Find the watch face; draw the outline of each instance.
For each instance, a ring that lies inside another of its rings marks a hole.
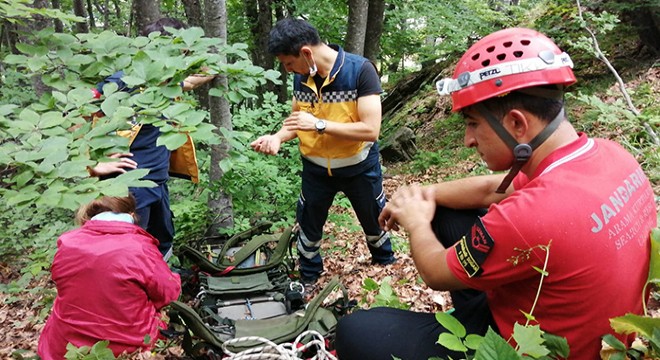
[[[324,131],[326,127],[326,123],[324,120],[320,120],[315,123],[316,130],[320,133]]]

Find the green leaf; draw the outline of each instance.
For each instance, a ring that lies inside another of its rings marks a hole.
[[[187,142],[187,135],[183,133],[178,133],[170,132],[168,133],[164,133],[160,135],[157,141],[157,146],[165,145],[169,150],[173,150],[177,149]]]
[[[176,103],[163,111],[163,114],[166,118],[171,119],[176,119],[182,114],[191,109],[190,105],[186,103]]]
[[[170,86],[164,87],[161,90],[164,96],[174,99],[179,97],[183,95],[182,87],[178,84]]]
[[[472,350],[475,350],[479,348],[484,339],[483,336],[475,334],[468,334],[465,338],[464,343],[466,347]]]
[[[77,88],[72,90],[67,93],[67,98],[69,102],[73,104],[77,107],[81,107],[85,104],[89,103],[93,98],[93,92],[88,88]]]
[[[47,63],[46,62],[43,58],[29,58],[27,62],[28,68],[33,72],[41,72]]]
[[[94,344],[91,349],[90,355],[93,355],[95,360],[108,360],[115,359],[114,355],[111,349],[108,349],[109,341],[105,340],[106,341],[100,341]]]
[[[41,129],[46,129],[61,125],[65,120],[61,113],[57,112],[47,112],[41,116],[41,119],[37,126]]]
[[[210,88],[208,94],[210,95],[208,96],[223,97],[226,92],[228,92],[224,89],[216,88]]]
[[[648,282],[657,284],[660,283],[660,228],[652,229],[650,236],[651,244],[651,252],[649,274],[648,278]]]
[[[378,288],[379,287],[377,282],[374,280],[370,278],[366,278],[363,280],[363,284],[362,288],[365,290],[370,291],[376,291]]]
[[[28,57],[24,55],[19,55],[11,54],[6,56],[3,60],[6,64],[19,65],[25,64],[28,58]]]
[[[438,338],[437,343],[441,345],[450,350],[462,352],[466,352],[468,349],[462,342],[460,338],[453,334],[447,333],[441,333]]]
[[[545,342],[545,344],[548,349],[553,354],[558,355],[563,358],[569,358],[570,352],[569,346],[566,338],[545,332],[542,336]]]
[[[517,360],[522,359],[520,355],[518,355],[511,345],[506,342],[502,337],[489,328],[479,349],[476,351],[474,359],[477,360]]]
[[[219,163],[219,166],[221,170],[225,173],[229,172],[232,168],[233,167],[233,163],[231,159],[227,158],[223,158]]]
[[[34,177],[34,173],[30,170],[26,170],[19,173],[15,176],[13,180],[15,181],[18,188],[20,188],[24,187],[27,183],[29,181]]]
[[[460,338],[466,337],[466,330],[464,326],[453,316],[447,313],[443,312],[439,312],[435,314],[436,320],[446,329],[453,334]]]
[[[4,198],[6,201],[7,206],[12,206],[32,201],[39,198],[40,194],[36,190],[34,186],[30,186],[23,189],[19,192],[6,192]]]
[[[58,207],[58,206],[62,200],[62,194],[66,189],[64,186],[61,185],[57,186],[51,186],[46,189],[36,202],[36,205],[39,206]]]
[[[531,267],[542,275],[544,276],[548,276],[550,274],[546,271],[545,271],[542,269],[538,267],[534,266]]]
[[[192,27],[181,32],[181,36],[185,44],[189,46],[193,45],[199,39],[203,36],[204,36],[204,30],[198,27]]]
[[[651,338],[653,333],[654,329],[660,329],[660,318],[654,318],[630,314],[610,319],[610,324],[616,333],[623,334],[631,334],[636,333],[647,338]]]
[[[52,94],[55,99],[59,102],[63,104],[67,104],[68,102],[66,95],[61,92],[57,91],[53,91]]]
[[[130,87],[137,87],[146,83],[146,78],[142,77],[126,75],[122,77],[122,81],[123,81]]]
[[[115,111],[119,105],[120,104],[119,100],[117,96],[110,96],[105,99],[101,104],[101,109],[103,113],[107,116],[111,117],[113,116]]]
[[[625,352],[627,349],[626,345],[617,338],[611,334],[607,334],[602,337],[603,341],[609,345],[614,349],[616,350]]]
[[[88,346],[83,346],[79,348],[78,348],[74,345],[70,343],[67,343],[66,348],[67,351],[65,355],[65,359],[70,360],[75,360],[79,359],[83,356],[88,354],[91,348]]]
[[[19,118],[24,121],[28,122],[34,125],[38,124],[38,123],[40,119],[40,115],[34,111],[26,108],[19,114]]]
[[[61,178],[66,179],[80,177],[84,177],[88,176],[87,167],[94,165],[94,161],[84,160],[80,160],[76,161],[68,161],[64,162],[57,167],[57,176]]]
[[[531,325],[525,326],[515,323],[513,335],[512,335],[519,347],[518,354],[525,354],[536,358],[547,355],[549,354],[549,350],[543,345],[544,341],[539,325]]]

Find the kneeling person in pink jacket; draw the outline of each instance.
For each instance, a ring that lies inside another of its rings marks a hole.
[[[181,286],[179,275],[170,270],[158,249],[158,240],[135,224],[135,200],[130,197],[102,197],[80,208],[75,219],[82,227],[63,233],[57,241],[57,249],[51,269],[58,293],[49,318],[39,340],[38,353],[43,360],[64,359],[67,343],[71,343],[77,347],[90,346],[101,340],[109,340],[109,347],[115,355],[150,349],[159,337],[159,328],[166,327],[161,318],[160,309],[179,297]]]

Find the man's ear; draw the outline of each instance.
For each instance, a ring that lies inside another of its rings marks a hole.
[[[305,45],[300,48],[300,50],[299,55],[303,56],[308,60],[313,58],[313,52],[310,46]]]
[[[515,109],[511,109],[506,115],[503,120],[503,124],[515,138],[521,142],[527,142],[520,139],[527,139],[528,142],[533,137],[528,134],[531,126],[530,119],[526,113]]]

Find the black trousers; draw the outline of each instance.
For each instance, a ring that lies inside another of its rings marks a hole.
[[[451,351],[436,343],[440,334],[447,331],[436,321],[434,313],[421,313],[391,308],[380,307],[367,310],[358,310],[342,318],[338,325],[335,346],[340,360],[392,359],[396,357],[402,360],[426,360],[432,357],[455,358],[463,358],[464,354]],[[490,326],[497,331],[484,293],[476,290],[468,289],[450,292],[455,311],[451,313],[465,326],[468,334],[484,335]],[[469,231],[476,218],[485,214],[485,209],[471,210],[456,210],[438,206],[432,224],[433,231],[445,247],[450,247]]]

